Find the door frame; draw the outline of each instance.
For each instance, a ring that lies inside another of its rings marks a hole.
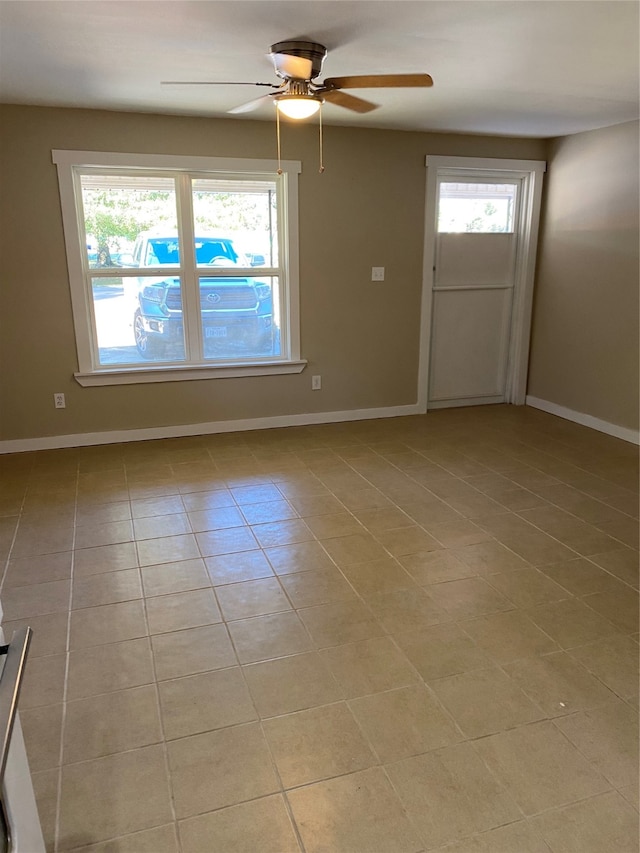
[[[543,178],[546,167],[546,161],[501,159],[426,155],[427,170],[420,341],[417,402],[422,413],[428,409],[435,249],[437,235],[438,177],[460,178],[472,172],[474,177],[516,179],[521,180],[522,196],[520,203],[520,215],[516,223],[517,249],[505,397],[506,402],[522,406],[525,402],[527,378],[534,282]]]

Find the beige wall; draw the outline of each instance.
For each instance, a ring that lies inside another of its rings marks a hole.
[[[639,235],[638,150],[638,123],[635,122],[555,140],[550,142],[536,285],[528,394],[625,428],[638,429],[639,346],[638,329]]]
[[[77,365],[56,173],[51,161],[51,149],[70,149],[267,158],[275,155],[275,125],[270,122],[224,120],[4,105],[0,110],[3,141],[0,161],[2,262],[0,359],[0,436],[2,440],[284,415],[406,405],[416,403],[426,154],[544,159],[543,141],[366,130],[338,127],[325,127],[325,173],[319,176],[317,126],[300,125],[283,127],[283,157],[303,161],[300,189],[301,318],[302,354],[310,363],[301,375],[180,382],[116,387],[81,388],[72,377]],[[387,279],[383,286],[370,283],[370,266],[385,266]],[[54,410],[52,393],[65,392],[67,409]],[[323,391],[311,392],[311,373],[323,375]]]

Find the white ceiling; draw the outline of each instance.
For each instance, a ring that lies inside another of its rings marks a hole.
[[[625,0],[424,0],[293,0],[169,1],[80,0],[68,1],[0,0],[0,102],[225,117],[227,110],[269,91],[249,86],[162,87],[161,80],[202,80],[278,82],[267,54],[272,43],[301,36],[325,44],[329,51],[321,77],[350,74],[428,72],[434,79],[433,89],[358,90],[353,93],[382,105],[376,111],[362,116],[329,104],[322,109],[325,123],[368,127],[545,137],[563,135],[629,121],[638,117],[639,3]],[[245,117],[268,120],[274,116],[272,103]]]

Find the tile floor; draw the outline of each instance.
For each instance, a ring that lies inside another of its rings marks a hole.
[[[529,408],[489,407],[435,412],[427,416],[42,452],[0,457],[0,552],[6,564],[1,594],[7,633],[27,623],[36,632],[20,711],[48,850],[111,853],[413,853],[425,850],[460,853],[637,853],[638,547],[637,449],[629,445]]]

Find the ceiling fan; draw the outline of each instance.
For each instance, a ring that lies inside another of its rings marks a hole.
[[[378,108],[379,105],[347,93],[344,89],[377,88],[427,87],[434,85],[431,76],[425,73],[403,74],[383,74],[348,76],[328,78],[321,82],[317,80],[327,53],[326,47],[318,43],[302,40],[287,40],[272,44],[270,52],[276,75],[281,79],[282,83],[247,83],[216,81],[164,81],[162,85],[252,85],[272,88],[274,91],[227,111],[233,115],[252,111],[270,100],[276,103],[278,110],[288,117],[298,119],[306,118],[316,113],[325,101],[358,113],[367,113]]]

